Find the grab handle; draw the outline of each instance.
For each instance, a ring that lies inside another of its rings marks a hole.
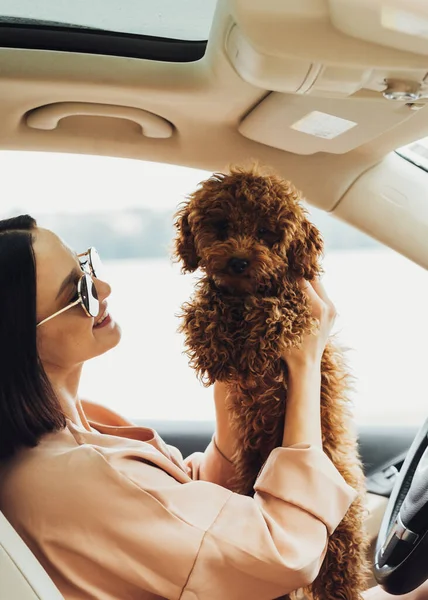
[[[27,116],[27,125],[32,128],[43,130],[54,130],[62,119],[69,117],[81,115],[84,116],[92,116],[109,117],[129,120],[138,124],[141,128],[143,135],[150,138],[170,138],[173,133],[173,127],[170,122],[157,115],[141,109],[122,106],[88,103],[64,102],[44,106],[31,111]]]

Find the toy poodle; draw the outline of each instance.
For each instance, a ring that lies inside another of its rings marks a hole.
[[[228,174],[217,173],[202,183],[176,213],[175,259],[181,261],[183,272],[202,271],[193,298],[183,306],[180,331],[184,333],[189,362],[205,385],[211,385],[217,380],[228,384],[228,399],[232,413],[236,450],[233,460],[237,469],[232,488],[238,493],[252,495],[256,477],[272,449],[281,445],[287,402],[287,365],[282,357],[287,348],[299,345],[303,336],[315,326],[307,297],[299,284],[301,277],[310,280],[320,274],[323,243],[319,231],[308,219],[299,193],[291,183],[255,166],[248,169],[234,167]],[[323,449],[347,482],[361,493],[329,540],[327,553],[318,577],[305,593],[317,600],[358,600],[366,586],[368,542],[364,527],[364,478],[355,436],[352,431],[348,395],[349,379],[341,352],[330,337],[322,358],[321,409]]]

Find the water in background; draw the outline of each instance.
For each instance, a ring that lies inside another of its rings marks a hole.
[[[419,424],[428,416],[428,392],[426,388],[426,373],[428,366],[428,320],[426,307],[428,303],[428,276],[424,270],[394,252],[387,250],[362,250],[354,252],[332,252],[326,257],[324,283],[339,313],[336,328],[342,343],[351,348],[348,358],[357,382],[353,398],[358,423],[387,424]],[[85,365],[81,389],[84,396],[114,409],[130,418],[182,420],[206,420],[214,418],[212,391],[199,384],[182,351],[182,337],[175,332],[179,321],[176,316],[181,305],[192,293],[195,276],[182,276],[178,268],[165,259],[114,261],[106,263],[106,277],[114,289],[109,304],[111,315],[121,324],[123,336],[120,346]]]

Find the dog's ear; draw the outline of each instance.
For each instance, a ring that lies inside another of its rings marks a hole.
[[[174,225],[177,231],[175,242],[174,254],[177,261],[181,261],[183,264],[182,270],[186,272],[193,272],[199,267],[200,258],[197,254],[195,245],[195,241],[189,223],[189,215],[190,211],[188,202],[176,213]]]
[[[323,253],[323,241],[317,228],[304,218],[301,224],[295,238],[291,243],[287,252],[288,264],[288,268],[298,277],[302,277],[309,280],[320,274],[321,269],[320,260]]]

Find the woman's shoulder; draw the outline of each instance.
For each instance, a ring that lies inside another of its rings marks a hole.
[[[92,499],[100,500],[103,496],[119,495],[139,482],[141,489],[151,490],[163,486],[187,482],[191,480],[185,469],[172,460],[156,446],[164,444],[153,431],[153,439],[147,441],[100,432],[94,429],[87,431],[68,421],[65,429],[44,436],[36,447],[22,449],[11,459],[0,464],[0,509],[14,522],[13,515],[30,518],[33,513],[43,520],[42,515],[51,518],[60,517],[81,506],[88,510]],[[139,437],[150,437],[147,429]]]
[[[41,494],[53,493],[77,485],[81,490],[92,481],[100,482],[108,477],[113,478],[135,468],[140,469],[144,465],[148,467],[146,479],[150,480],[150,471],[154,468],[183,483],[190,480],[184,465],[153,429],[135,427],[110,427],[92,423],[89,431],[67,419],[65,429],[44,435],[37,446],[20,450],[10,459],[0,464],[0,500],[5,489],[14,490],[13,495],[35,493],[40,490]]]

